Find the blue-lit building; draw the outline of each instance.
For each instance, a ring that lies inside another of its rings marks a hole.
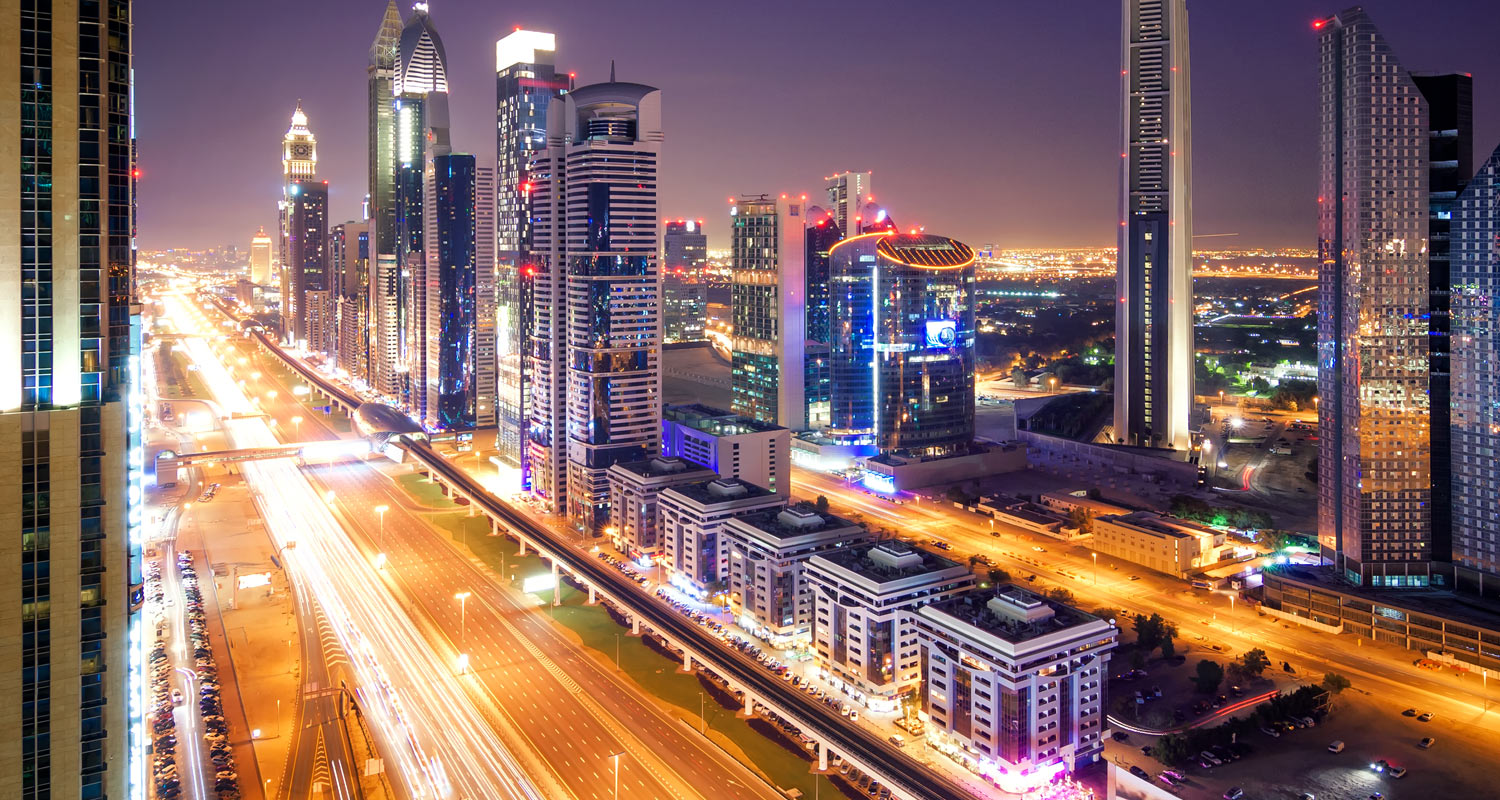
[[[945,237],[884,231],[843,239],[830,251],[831,438],[848,444],[873,446],[880,452],[922,457],[952,455],[966,451],[974,437],[974,252],[966,245]]]
[[[427,333],[425,425],[439,430],[471,428],[475,425],[477,364],[476,273],[476,190],[478,176],[475,156],[467,154],[434,155],[427,177],[424,262]]]
[[[807,210],[804,238],[805,256],[805,362],[804,390],[806,398],[806,424],[809,429],[818,430],[829,426],[830,392],[830,315],[829,308],[830,250],[844,236],[834,216],[820,207],[814,206]]]

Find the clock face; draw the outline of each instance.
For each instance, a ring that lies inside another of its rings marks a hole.
[[[311,150],[310,146],[306,144],[294,144],[291,149],[293,157],[306,159],[310,156]]]

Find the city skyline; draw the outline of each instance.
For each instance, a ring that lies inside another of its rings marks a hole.
[[[816,194],[822,176],[844,169],[873,170],[882,188],[881,203],[894,209],[922,209],[902,224],[931,225],[975,245],[1024,246],[1103,243],[1113,239],[1118,123],[1118,8],[1104,3],[1095,16],[1057,15],[1040,6],[990,10],[986,4],[953,4],[893,27],[876,7],[866,18],[845,20],[814,10],[792,29],[752,20],[731,27],[705,20],[684,47],[665,47],[694,14],[632,15],[601,5],[590,13],[496,10],[453,1],[434,3],[430,12],[446,33],[456,145],[493,164],[493,43],[518,26],[557,34],[559,63],[578,73],[580,84],[603,80],[614,57],[622,80],[652,80],[679,100],[666,110],[679,147],[663,166],[662,215],[705,219],[711,247],[727,247],[728,225],[721,212],[728,194],[793,191]],[[276,185],[268,182],[265,166],[277,157],[264,143],[284,130],[286,110],[301,97],[324,145],[318,169],[330,181],[332,218],[356,217],[366,187],[365,62],[382,3],[329,3],[303,13],[306,34],[326,44],[312,62],[235,74],[219,43],[206,44],[209,24],[235,28],[235,46],[254,51],[280,33],[268,8],[228,8],[210,20],[168,5],[141,8],[137,101],[141,128],[142,207],[153,225],[143,227],[142,247],[215,247],[244,241],[257,225],[273,225]],[[1316,94],[1313,20],[1341,10],[1341,5],[1287,0],[1248,7],[1193,6],[1195,57],[1195,228],[1200,235],[1238,232],[1241,236],[1197,241],[1247,246],[1311,246],[1316,240]],[[858,129],[833,115],[795,148],[771,156],[777,121],[747,119],[737,105],[784,105],[816,119],[822,98],[813,81],[750,81],[719,53],[739,36],[808,55],[807,71],[844,70],[842,61],[812,45],[820,36],[845,31],[902,48],[872,48],[867,80],[851,79],[847,102],[867,108],[916,92],[933,106],[963,104],[972,115],[957,132],[944,132],[940,157],[920,142],[932,131],[921,116]],[[1424,69],[1471,71],[1479,92],[1500,79],[1500,57],[1482,47],[1484,2],[1448,2],[1441,17],[1392,0],[1365,5],[1393,34],[1393,46]],[[1475,147],[1486,151],[1500,136],[1500,109],[1476,108]],[[607,38],[621,30],[658,46],[631,52]],[[932,68],[905,72],[885,51],[922,60]],[[228,141],[243,158],[216,160],[207,150]],[[202,49],[201,70],[171,69]],[[202,186],[222,188],[214,203],[199,202]],[[1040,146],[1044,159],[1008,155]],[[1064,204],[1075,212],[1064,219],[1047,210]],[[721,152],[745,154],[731,162]]]

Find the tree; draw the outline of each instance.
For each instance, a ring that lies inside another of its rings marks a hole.
[[[1143,614],[1136,617],[1132,627],[1137,637],[1137,644],[1148,653],[1160,646],[1167,640],[1175,636],[1177,632],[1175,624],[1168,622],[1158,613],[1153,613],[1148,617]]]
[[[1162,641],[1160,647],[1163,658],[1170,659],[1176,657],[1174,637],[1170,632]]]
[[[1118,620],[1122,619],[1124,615],[1117,609],[1109,607],[1100,607],[1093,610],[1091,613],[1098,618],[1106,620]]]
[[[992,584],[996,585],[1011,582],[1011,576],[1006,569],[999,568],[991,568],[989,571],[989,577]]]
[[[816,499],[815,504],[816,511],[821,515],[828,515],[830,506],[827,496],[819,495]]]
[[[1092,533],[1092,517],[1088,510],[1081,506],[1074,506],[1069,513],[1069,527],[1076,529],[1080,535],[1086,535]]]
[[[1264,650],[1256,647],[1243,654],[1237,663],[1242,674],[1251,679],[1259,678],[1271,663]]]
[[[1205,694],[1212,694],[1224,680],[1225,674],[1224,668],[1216,662],[1204,659],[1198,662],[1194,678],[1198,691]]]
[[[1340,694],[1344,690],[1350,688],[1351,684],[1350,680],[1341,674],[1331,672],[1325,674],[1321,685],[1325,690],[1334,695]]]
[[[1053,601],[1064,604],[1072,604],[1074,601],[1074,596],[1069,590],[1059,587],[1047,591],[1045,596]]]
[[[1137,648],[1132,651],[1132,669],[1142,669],[1147,665],[1145,652],[1138,648]]]

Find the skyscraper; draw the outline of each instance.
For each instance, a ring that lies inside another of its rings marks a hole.
[[[941,236],[879,232],[843,239],[831,249],[831,433],[853,445],[874,445],[880,452],[917,456],[944,456],[964,452],[974,439],[975,313],[973,251],[962,243]]]
[[[826,191],[829,213],[840,231],[848,237],[859,234],[861,212],[866,203],[873,203],[872,172],[849,172],[845,171],[826,178]]]
[[[532,280],[537,268],[537,259],[532,256],[532,183],[528,174],[531,156],[545,148],[548,108],[554,99],[571,88],[571,77],[554,72],[555,37],[550,33],[518,29],[496,42],[496,83],[497,159],[495,172],[496,194],[496,355],[498,360],[495,392],[498,456],[502,462],[521,469],[523,485],[527,483],[525,461],[531,385],[527,370],[532,318]]]
[[[1494,456],[1500,452],[1500,305],[1494,301],[1500,294],[1500,149],[1496,150],[1475,174],[1453,204],[1449,248],[1452,284],[1451,305],[1452,473],[1452,549],[1460,583],[1464,582],[1465,569],[1500,576],[1500,530],[1494,522],[1500,518],[1500,469]]]
[[[293,342],[306,343],[309,349],[316,351],[327,349],[323,335],[331,331],[331,323],[325,319],[329,279],[327,209],[327,183],[311,180],[293,182],[288,189],[288,260],[282,267],[283,281],[287,288],[282,300],[284,319],[290,312],[289,327],[284,333]]]
[[[334,349],[337,365],[352,378],[367,383],[369,367],[367,302],[369,297],[370,227],[367,221],[348,221],[334,226],[329,237],[330,288],[335,300],[336,317]]]
[[[399,392],[400,364],[400,269],[396,236],[396,177],[399,164],[396,155],[397,137],[394,83],[400,52],[401,16],[394,0],[389,0],[382,21],[370,51],[368,70],[369,239],[371,250],[367,299],[369,367],[366,379],[376,391],[393,397]]]
[[[830,299],[830,250],[844,235],[831,213],[817,206],[806,209],[804,238],[805,242],[805,345],[806,349],[804,389],[806,397],[806,425],[813,430],[827,428],[830,423],[830,366],[831,362]]]
[[[765,195],[741,199],[731,207],[731,310],[733,330],[731,342],[731,411],[753,419],[799,431],[807,428],[804,363],[805,320],[804,221],[805,197],[782,195],[775,199]]]
[[[707,263],[707,238],[703,232],[701,220],[664,220],[661,262],[664,315],[664,342],[702,341],[705,336],[707,284],[703,271]]]
[[[1121,199],[1118,243],[1114,434],[1118,442],[1134,445],[1168,447],[1184,452],[1189,446],[1195,362],[1192,269],[1191,124],[1187,0],[1124,0],[1121,84],[1122,92]]]
[[[7,666],[0,687],[0,796],[14,798],[142,797],[146,791],[143,633],[134,597],[141,585],[142,490],[139,310],[134,305],[134,220],[131,4],[126,0],[68,4],[14,3],[0,0],[0,78],[6,87],[0,102],[0,275],[0,440],[6,453],[0,471],[0,547],[8,601],[0,605],[0,656]]]
[[[495,171],[491,166],[476,166],[475,175],[474,237],[475,241],[475,315],[474,338],[475,361],[474,394],[474,426],[491,427],[497,424],[496,398],[498,361],[496,348],[497,326],[497,274],[495,248],[496,220],[496,200]]]
[[[257,285],[267,285],[271,282],[272,260],[272,239],[261,226],[252,238],[250,250],[250,280]]]
[[[424,423],[431,429],[444,430],[473,428],[476,398],[476,251],[475,230],[476,162],[474,156],[465,154],[441,154],[433,156],[427,174],[424,228],[425,239],[423,277],[427,327],[423,389],[426,393]]]
[[[1428,227],[1428,338],[1430,373],[1431,444],[1430,453],[1432,489],[1431,512],[1432,560],[1450,563],[1453,556],[1450,383],[1450,299],[1451,279],[1450,256],[1450,224],[1454,204],[1473,172],[1473,132],[1472,76],[1463,74],[1412,75],[1428,107]]]
[[[308,127],[308,121],[299,100],[282,143],[283,192],[280,204],[280,250],[279,254],[282,333],[285,338],[293,338],[294,331],[298,330],[296,320],[300,313],[298,303],[302,298],[294,296],[295,270],[287,269],[292,262],[291,243],[292,186],[296,183],[313,180],[316,176],[316,139]]]
[[[1320,55],[1320,130],[1318,344],[1319,370],[1319,534],[1322,553],[1352,583],[1380,586],[1427,586],[1432,553],[1428,312],[1428,104],[1364,10],[1353,8],[1318,22]]]
[[[574,90],[549,108],[547,147],[532,160],[535,252],[541,257],[535,287],[532,366],[536,382],[529,447],[533,489],[555,510],[566,508],[570,519],[585,530],[595,530],[608,521],[608,467],[618,462],[642,460],[659,450],[661,410],[661,317],[657,252],[657,167],[662,140],[660,92],[651,86],[611,81]]]

